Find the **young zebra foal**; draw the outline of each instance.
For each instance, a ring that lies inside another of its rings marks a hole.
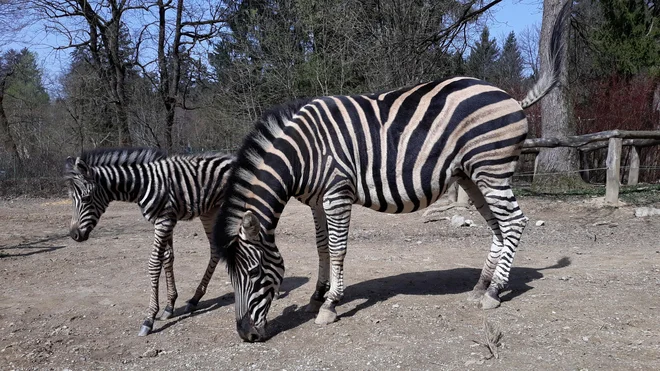
[[[70,237],[79,242],[86,241],[111,201],[122,201],[138,203],[144,217],[155,226],[155,238],[148,266],[151,283],[151,295],[147,316],[142,325],[138,336],[145,336],[152,330],[154,319],[159,310],[158,287],[161,268],[164,268],[167,287],[167,304],[160,319],[166,319],[172,316],[177,294],[173,271],[173,230],[178,220],[190,220],[199,216],[211,245],[212,228],[224,196],[225,187],[234,159],[231,155],[212,153],[167,156],[165,152],[155,149],[101,149],[83,152],[79,158],[67,158],[65,166],[65,178],[73,204],[73,215],[70,227]],[[204,295],[219,259],[215,249],[211,246],[211,254],[206,271],[194,295],[187,303],[186,312],[194,311],[200,299]]]

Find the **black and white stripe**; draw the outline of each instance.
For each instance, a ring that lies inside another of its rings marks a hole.
[[[66,161],[65,177],[73,203],[73,215],[70,227],[70,236],[78,242],[85,241],[110,203],[115,200],[137,203],[146,219],[155,225],[155,239],[148,266],[151,283],[151,296],[147,315],[139,335],[146,335],[151,331],[154,319],[159,310],[158,287],[161,268],[165,271],[168,303],[161,317],[165,320],[172,315],[177,294],[173,271],[173,230],[178,220],[190,220],[199,216],[211,244],[212,227],[224,197],[225,186],[234,160],[233,156],[217,153],[167,156],[164,152],[154,149],[102,149],[85,152],[78,158],[69,157]],[[216,249],[211,248],[211,256],[205,273],[192,299],[188,301],[187,311],[193,310],[205,292],[219,259]]]
[[[479,280],[471,294],[485,308],[494,308],[500,305],[499,293],[507,284],[516,249],[527,221],[516,201],[510,183],[528,128],[523,108],[530,106],[546,95],[558,80],[559,42],[566,6],[554,27],[554,42],[550,51],[554,69],[545,73],[521,103],[497,87],[473,78],[458,77],[378,94],[324,97],[287,106],[265,115],[238,153],[236,166],[227,186],[227,197],[215,227],[215,241],[228,265],[228,271],[235,289],[237,329],[242,338],[249,341],[265,339],[266,315],[284,274],[283,260],[275,244],[274,232],[286,203],[293,196],[312,208],[316,227],[319,262],[318,281],[308,309],[318,312],[316,323],[327,324],[336,320],[335,306],[343,296],[343,270],[352,204],[358,204],[383,212],[394,213],[413,212],[434,203],[455,180],[465,189],[493,231],[493,242]]]

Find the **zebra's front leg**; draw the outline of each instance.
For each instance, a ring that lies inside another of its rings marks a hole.
[[[171,237],[174,224],[167,220],[157,220],[155,224],[155,237],[152,252],[149,261],[148,268],[151,284],[151,290],[150,301],[146,317],[142,325],[138,336],[144,336],[150,333],[153,328],[154,320],[159,310],[158,292],[161,269],[165,260],[169,240]]]
[[[213,244],[212,234],[213,228],[217,214],[217,210],[212,211],[200,216],[200,219],[204,228],[210,247],[210,256],[205,273],[197,288],[193,297],[188,301],[184,312],[189,313],[195,311],[200,300],[206,293],[209,283],[213,275],[220,258]]]
[[[324,197],[323,208],[326,215],[328,235],[328,243],[330,266],[330,288],[315,320],[316,324],[323,325],[332,323],[337,320],[336,306],[344,295],[343,270],[343,263],[346,253],[348,235],[353,198],[345,194],[332,195]]]
[[[310,313],[318,313],[325,299],[326,294],[330,288],[330,283],[329,279],[330,273],[330,259],[328,245],[328,232],[325,212],[320,205],[312,209],[316,233],[316,243],[319,259],[318,275],[315,290],[305,310]]]
[[[168,302],[160,318],[163,321],[172,317],[176,300],[178,295],[175,283],[173,266],[174,262],[173,237],[170,236],[164,255],[163,264],[166,279],[167,289],[167,298]]]

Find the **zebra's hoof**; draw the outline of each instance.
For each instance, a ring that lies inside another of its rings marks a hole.
[[[480,302],[487,291],[484,289],[473,289],[472,291],[468,293],[467,298],[468,301],[473,302]]]
[[[337,321],[337,316],[336,312],[334,308],[331,309],[324,306],[322,306],[319,311],[317,316],[314,322],[318,325],[326,325],[334,322]]]
[[[305,312],[310,313],[318,313],[323,303],[322,301],[318,301],[311,299],[309,303],[305,308]]]
[[[173,315],[173,308],[169,306],[167,306],[164,310],[160,318],[162,320],[166,320],[172,317]]]
[[[143,324],[141,327],[140,331],[138,335],[139,336],[145,336],[149,334],[152,330],[152,327],[148,326]]]
[[[500,301],[499,297],[497,295],[493,296],[488,292],[487,292],[482,296],[481,301],[481,306],[483,310],[494,309],[499,307],[501,302]]]
[[[193,313],[197,308],[197,304],[193,303],[189,301],[186,306],[185,309],[185,313]]]
[[[138,336],[145,336],[149,334],[152,330],[153,326],[153,320],[152,318],[149,318],[145,319],[138,334]]]

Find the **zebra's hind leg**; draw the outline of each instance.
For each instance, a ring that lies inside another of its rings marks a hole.
[[[498,222],[491,211],[482,193],[473,181],[466,177],[462,177],[457,182],[466,192],[472,201],[474,205],[491,229],[493,234],[490,251],[482,270],[478,281],[471,292],[468,295],[468,300],[477,302],[481,302],[489,286],[503,247],[502,236]]]
[[[485,284],[489,284],[481,300],[482,309],[491,309],[499,307],[500,303],[499,294],[508,284],[510,271],[514,260],[516,250],[528,220],[522,212],[507,180],[497,185],[492,184],[493,179],[477,181],[480,190],[491,213],[499,228],[500,242],[492,248],[483,270],[479,282],[475,288],[481,290]]]
[[[150,333],[153,327],[154,320],[159,310],[158,289],[161,269],[165,260],[168,243],[171,237],[175,222],[169,219],[164,218],[156,220],[155,224],[155,237],[152,252],[149,261],[148,268],[151,284],[151,290],[150,301],[146,317],[142,325],[138,336],[144,336]]]
[[[327,222],[325,212],[321,206],[317,206],[312,209],[316,233],[316,243],[319,259],[318,276],[315,290],[305,310],[310,313],[318,313],[325,299],[326,294],[330,288],[329,275],[330,277],[330,259],[328,245],[328,233]]]
[[[186,303],[185,313],[190,313],[196,310],[200,300],[205,294],[209,283],[213,275],[220,258],[213,244],[212,233],[215,220],[217,215],[218,209],[217,209],[200,216],[200,219],[203,225],[207,239],[208,239],[210,248],[210,258],[204,275],[196,290],[194,296]]]

